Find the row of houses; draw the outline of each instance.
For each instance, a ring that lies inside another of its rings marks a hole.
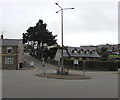
[[[20,67],[21,63],[22,65],[24,61],[24,46],[21,39],[3,39],[3,35],[1,35],[0,44],[0,56],[1,54],[0,59],[0,68],[8,68],[15,69],[19,67]],[[96,49],[103,47],[103,46],[108,48],[110,50],[118,50],[118,47],[116,45],[112,45],[106,44],[107,45],[91,46],[85,46],[75,47],[71,47],[67,46],[69,47],[63,49],[63,55],[64,59],[75,60],[87,60],[98,61],[100,57],[100,55],[98,54]],[[62,57],[61,54],[62,50],[60,49],[57,50],[54,60],[55,59],[57,61],[61,62]]]
[[[17,68],[21,65],[19,64],[22,64],[24,59],[24,47],[22,41],[23,40],[17,39],[3,39],[3,37],[0,39],[1,43],[0,49],[1,53],[0,54],[2,55],[1,58],[2,66],[0,67],[7,68],[15,69]],[[96,51],[94,47],[67,47],[67,48],[63,50],[63,57],[66,59],[77,60],[75,59],[80,60],[95,60],[93,61],[99,60],[100,57]],[[62,53],[61,49],[58,49],[56,55],[54,59],[60,62],[61,62],[61,51]]]
[[[68,47],[64,49],[63,50],[63,57],[64,59],[77,60],[91,60],[95,61],[99,60],[100,56],[99,55],[94,47]],[[56,60],[60,62],[61,62],[62,56],[61,54],[62,50],[60,49],[58,49],[56,54],[55,59]]]
[[[102,44],[94,46],[93,45],[87,46],[80,46],[83,47],[94,47],[98,52],[102,47],[107,48],[108,52],[119,52],[120,50],[120,44],[110,44],[106,43],[108,44]]]
[[[87,46],[73,47],[67,47],[67,48],[63,50],[63,57],[64,59],[77,60],[87,60],[98,61],[100,58],[100,54],[99,56],[98,51],[100,51],[102,47],[107,48],[108,52],[110,52],[118,55],[119,53],[120,55],[120,44],[101,44],[103,45],[92,46],[94,45]],[[62,57],[61,55],[61,51],[62,52],[59,48],[56,54],[55,59],[56,60],[61,62]]]

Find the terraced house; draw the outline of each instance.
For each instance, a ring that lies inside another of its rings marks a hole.
[[[95,48],[96,47],[67,47],[67,48],[63,50],[63,55],[64,59],[77,60],[93,60],[94,61],[99,60],[100,57]],[[58,49],[57,54],[56,52],[55,60],[62,62],[61,61],[61,56],[62,58],[61,53],[61,49]]]
[[[3,68],[8,69],[15,69],[20,67],[23,63],[23,58],[24,54],[23,49],[23,45],[22,40],[18,39],[3,39],[3,36],[1,36],[2,46],[0,47],[2,47],[1,51],[2,59],[2,68],[5,69]]]

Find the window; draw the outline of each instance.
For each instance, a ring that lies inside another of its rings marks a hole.
[[[66,50],[63,50],[63,52],[66,52]]]
[[[12,47],[7,47],[7,54],[11,54],[12,52]]]
[[[82,53],[83,53],[83,51],[79,52]]]
[[[78,53],[78,49],[77,51],[76,47],[73,51],[72,49],[72,53]]]
[[[77,53],[77,50],[75,50],[74,53]]]
[[[9,56],[7,57],[5,57],[5,64],[13,64],[13,57]]]
[[[94,48],[93,51],[94,54],[96,52]]]

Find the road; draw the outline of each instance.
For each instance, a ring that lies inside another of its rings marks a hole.
[[[92,77],[91,79],[85,80],[69,80],[55,79],[47,78],[36,76],[37,73],[42,73],[41,64],[42,66],[41,62],[34,60],[34,58],[30,58],[28,55],[27,57],[35,61],[36,66],[40,67],[40,69],[30,70],[4,70],[2,74],[2,88],[3,88],[2,92],[3,98],[117,98],[118,96],[118,74],[115,72],[86,72],[86,75]],[[47,65],[47,71],[51,71],[49,72],[55,71],[54,68]]]

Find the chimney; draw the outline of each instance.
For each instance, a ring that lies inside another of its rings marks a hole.
[[[1,36],[1,39],[3,39],[4,35],[3,37],[3,33]]]

